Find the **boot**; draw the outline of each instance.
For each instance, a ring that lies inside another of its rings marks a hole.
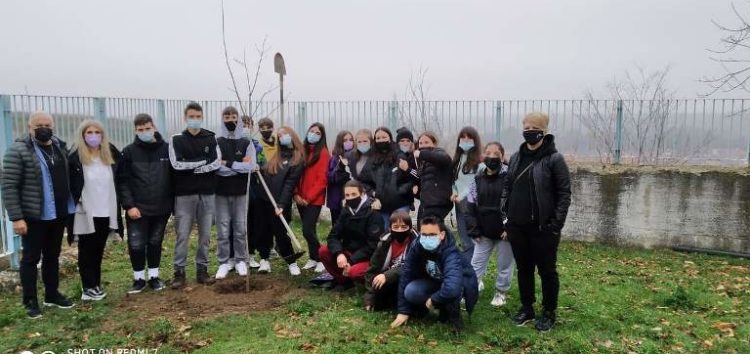
[[[463,321],[461,317],[461,309],[459,300],[455,302],[443,305],[440,309],[440,314],[439,318],[441,322],[446,322],[450,325],[453,332],[456,333],[460,333],[464,329],[464,325]]]
[[[207,267],[199,266],[197,268],[196,279],[197,283],[205,285],[211,285],[215,283],[215,279],[211,277],[210,276],[208,272]]]
[[[174,278],[172,282],[171,287],[173,290],[177,290],[183,288],[186,284],[186,280],[185,273],[184,269],[180,268],[176,268],[178,269],[175,269]]]

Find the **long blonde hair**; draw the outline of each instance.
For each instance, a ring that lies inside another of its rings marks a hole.
[[[105,164],[110,165],[114,164],[114,160],[111,153],[109,139],[103,126],[99,121],[93,120],[85,120],[79,125],[78,132],[75,141],[74,151],[78,152],[81,163],[85,165],[91,164],[93,160],[97,157]],[[98,152],[92,150],[86,143],[84,138],[86,130],[92,126],[100,130],[102,137],[100,147]]]
[[[268,163],[265,167],[268,174],[275,175],[280,171],[283,165],[283,158],[281,155],[281,151],[282,147],[280,143],[280,138],[282,134],[289,134],[292,138],[293,147],[292,148],[292,157],[288,164],[291,166],[295,166],[305,161],[306,157],[304,147],[301,140],[296,132],[291,128],[287,126],[282,126],[277,132],[277,137],[275,144],[278,151]]]

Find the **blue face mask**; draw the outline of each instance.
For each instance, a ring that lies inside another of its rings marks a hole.
[[[429,251],[433,251],[437,249],[440,244],[440,239],[438,235],[430,235],[422,234],[419,238],[419,242],[422,247],[426,250]]]
[[[360,153],[364,154],[370,151],[371,145],[370,147],[370,143],[360,143],[362,144],[357,144],[357,149]]]
[[[147,131],[143,132],[139,132],[137,133],[136,134],[139,140],[149,143],[154,141],[154,137],[155,133],[154,131]]]
[[[190,129],[201,129],[202,127],[202,119],[187,119],[187,128]]]
[[[284,134],[279,137],[279,142],[282,146],[291,147],[292,145],[292,137],[288,134]]]
[[[308,132],[307,137],[307,139],[308,143],[313,144],[317,144],[321,139],[321,135],[311,132]]]
[[[474,148],[474,141],[472,140],[468,140],[466,141],[462,141],[459,143],[459,147],[465,152],[467,152],[473,148]]]

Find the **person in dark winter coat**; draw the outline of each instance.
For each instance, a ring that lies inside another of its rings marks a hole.
[[[390,231],[381,237],[377,247],[370,260],[370,264],[365,277],[365,283],[366,293],[364,299],[364,306],[367,311],[380,310],[395,308],[398,298],[399,277],[402,265],[412,243],[419,235],[412,227],[412,219],[408,212],[399,210],[392,213],[390,220]]]
[[[420,135],[418,150],[414,151],[414,157],[419,161],[420,191],[420,205],[418,213],[418,220],[426,216],[436,216],[442,220],[449,214],[453,207],[451,200],[453,180],[453,175],[451,169],[451,157],[442,149],[437,147],[438,142],[437,138],[433,133],[425,132]]]
[[[151,117],[147,114],[137,114],[134,120],[136,137],[132,143],[123,149],[117,175],[118,194],[123,208],[127,212],[126,219],[128,235],[128,248],[134,276],[133,286],[127,293],[134,294],[143,291],[147,285],[156,291],[162,290],[164,285],[159,275],[163,239],[166,226],[173,209],[174,195],[168,145],[157,130]],[[146,274],[146,265],[148,265],[148,274]]]
[[[325,204],[329,161],[330,155],[327,145],[327,139],[325,127],[320,123],[316,122],[309,127],[304,142],[306,150],[306,157],[305,170],[298,185],[294,199],[301,217],[303,235],[308,246],[309,260],[302,268],[308,270],[312,269],[318,273],[324,272],[324,268],[320,261],[318,250],[320,246],[317,235],[317,226],[323,204]]]
[[[349,179],[348,174],[337,173],[342,165],[342,160],[346,159],[345,154],[350,153],[354,148],[354,138],[351,132],[344,130],[338,133],[332,152],[332,156],[329,162],[328,171],[328,184],[327,189],[326,204],[331,213],[332,228],[334,227],[343,209],[343,191],[344,185]]]
[[[22,289],[22,302],[30,319],[40,318],[42,314],[39,306],[37,293],[38,263],[43,259],[41,270],[45,290],[44,305],[69,309],[74,304],[59,292],[59,258],[64,230],[69,216],[74,213],[75,207],[70,190],[68,152],[65,143],[54,136],[54,118],[46,112],[35,112],[30,115],[28,121],[28,133],[25,137],[17,139],[7,150],[4,157],[1,173],[3,205],[11,222],[15,234],[20,235],[23,249],[20,265],[20,278]]]
[[[394,141],[390,130],[385,127],[380,127],[375,132],[375,149],[369,173],[374,183],[374,190],[369,194],[377,200],[375,208],[379,211],[383,220],[385,229],[389,229],[390,217],[392,212],[399,210],[408,211],[413,203],[412,187],[413,183],[409,175],[398,168],[398,150],[397,145]]]
[[[510,288],[513,269],[513,256],[510,244],[507,239],[507,234],[504,226],[505,216],[502,211],[502,194],[507,173],[507,166],[503,165],[504,153],[503,147],[500,143],[492,142],[485,147],[483,155],[485,168],[477,174],[469,187],[469,191],[466,197],[466,220],[468,236],[473,240],[474,245],[471,263],[479,281],[479,290],[483,289],[482,278],[486,272],[490,257],[494,250],[497,254],[497,278],[495,284],[495,294],[491,302],[492,306],[503,306],[506,302],[507,293]]]
[[[282,222],[279,218],[283,216],[290,223],[294,191],[303,173],[305,166],[304,147],[297,134],[289,127],[282,127],[278,130],[277,145],[277,151],[262,170],[263,179],[270,190],[271,196],[263,190],[260,194],[260,202],[256,211],[258,226],[255,230],[256,242],[261,259],[258,271],[263,274],[271,271],[269,256],[275,240],[280,255],[287,263],[290,274],[296,276],[302,274],[296,261],[302,254],[295,254],[289,236]],[[278,208],[274,209],[270,198],[275,198]]]
[[[353,281],[362,281],[368,268],[370,259],[377,245],[379,238],[384,232],[382,220],[377,212],[373,211],[371,207],[372,200],[365,194],[363,185],[356,181],[350,181],[345,184],[344,191],[346,206],[339,219],[336,227],[332,229],[328,237],[327,244],[320,247],[319,253],[325,268],[334,278],[329,289],[342,291],[353,287]]]
[[[478,284],[474,271],[461,255],[441,219],[431,216],[422,219],[420,225],[420,235],[414,242],[401,268],[399,284],[398,315],[391,325],[392,329],[406,323],[410,317],[426,310],[438,309],[440,313],[440,321],[449,323],[454,331],[461,331],[463,327],[460,311],[461,298],[465,299],[467,312],[471,315],[478,298]]]
[[[399,163],[399,168],[406,173],[408,173],[415,187],[418,187],[420,179],[417,160],[413,155],[414,149],[415,151],[414,137],[411,131],[405,127],[397,129],[396,143],[397,141],[399,149],[398,155]],[[413,196],[417,196],[418,188],[412,188]]]
[[[474,252],[474,243],[469,235],[467,227],[467,209],[466,198],[469,192],[470,185],[474,182],[475,178],[480,171],[482,156],[482,146],[480,136],[476,129],[470,126],[467,126],[462,128],[458,135],[452,163],[453,181],[453,192],[451,199],[455,206],[455,213],[458,229],[458,235],[457,240],[460,241],[460,248],[466,260],[470,263]]]
[[[248,258],[247,264],[251,268],[258,268],[260,265],[255,257],[257,247],[255,239],[256,219],[255,212],[260,201],[259,197],[261,193],[265,193],[259,181],[257,172],[266,165],[267,159],[261,142],[253,137],[254,123],[252,118],[246,115],[241,118],[245,129],[244,130],[245,137],[251,141],[254,147],[256,154],[256,163],[255,168],[250,174],[250,189],[248,197],[247,226]],[[235,264],[234,255],[233,239],[230,238],[230,265]]]
[[[560,234],[566,219],[571,200],[570,179],[568,168],[563,157],[555,148],[554,136],[548,133],[549,118],[546,114],[534,112],[527,115],[523,121],[525,143],[521,145],[520,150],[511,157],[503,195],[505,201],[503,210],[507,216],[506,228],[518,269],[518,283],[522,307],[514,317],[515,324],[522,325],[535,319],[533,305],[535,301],[534,272],[537,268],[541,279],[544,311],[541,318],[537,320],[535,327],[540,331],[548,331],[553,327],[556,320],[555,312],[557,305],[559,289],[559,280],[556,267],[558,246],[560,241]]]
[[[363,184],[366,193],[371,193],[375,188],[374,180],[370,172],[374,154],[373,148],[374,144],[374,140],[372,132],[367,129],[361,129],[355,135],[355,140],[356,148],[352,151],[346,154],[341,160],[338,171],[340,180],[356,180]]]
[[[93,120],[85,120],[79,127],[73,151],[68,160],[70,167],[71,192],[76,206],[76,210],[73,222],[73,234],[77,236],[78,250],[78,265],[82,286],[82,301],[98,301],[104,299],[107,295],[101,285],[101,270],[105,246],[110,232],[118,230],[122,224],[120,213],[121,209],[115,186],[117,169],[121,156],[118,150],[110,144],[103,126],[100,122]]]

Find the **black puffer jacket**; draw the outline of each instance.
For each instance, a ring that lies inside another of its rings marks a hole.
[[[385,212],[390,213],[400,208],[410,206],[413,202],[413,198],[412,189],[413,183],[408,174],[399,169],[395,163],[384,162],[378,165],[372,164],[369,172],[372,176],[375,184],[375,191],[371,194],[381,202],[381,212]]]
[[[419,158],[420,164],[420,200],[422,208],[430,208],[453,207],[450,198],[452,194],[453,176],[451,168],[452,160],[446,151],[440,148],[420,150]]]
[[[380,236],[384,235],[384,226],[383,221],[380,215],[371,209],[372,199],[367,199],[361,207],[353,214],[350,208],[344,207],[338,221],[328,236],[327,244],[330,252],[335,257],[346,251],[352,254],[348,257],[350,264],[369,261],[378,244]]]
[[[127,210],[134,207],[139,209],[142,216],[154,216],[171,214],[174,202],[174,194],[172,178],[172,169],[169,157],[168,144],[164,141],[162,136],[157,132],[154,136],[156,141],[152,143],[146,143],[136,137],[133,143],[123,149],[117,175],[117,190],[123,209]]]
[[[476,175],[474,185],[466,202],[467,210],[466,217],[468,232],[471,238],[477,238],[482,236],[490,239],[499,240],[504,230],[503,224],[505,217],[502,211],[502,195],[506,177],[507,175],[506,171],[499,171],[493,174],[488,174],[487,169]]]
[[[532,193],[535,198],[532,202],[538,212],[537,220],[540,230],[559,233],[564,226],[571,201],[570,176],[567,165],[562,154],[558,153],[555,147],[553,135],[546,135],[533,163],[532,172]],[[518,168],[521,152],[517,152],[511,157],[503,194],[504,204],[503,211],[507,216],[512,214],[508,211],[515,207],[514,201],[510,198],[517,175],[521,172]],[[524,143],[519,149],[528,149]],[[508,224],[512,224],[513,220],[508,219]]]
[[[296,187],[304,171],[304,161],[294,166],[289,165],[292,157],[292,151],[282,146],[278,152],[282,158],[283,166],[273,175],[269,174],[267,170],[268,166],[262,169],[262,174],[267,185],[279,208],[287,210],[292,204],[292,198]],[[271,201],[260,185],[260,187],[263,192],[259,194],[261,199],[267,202]]]

